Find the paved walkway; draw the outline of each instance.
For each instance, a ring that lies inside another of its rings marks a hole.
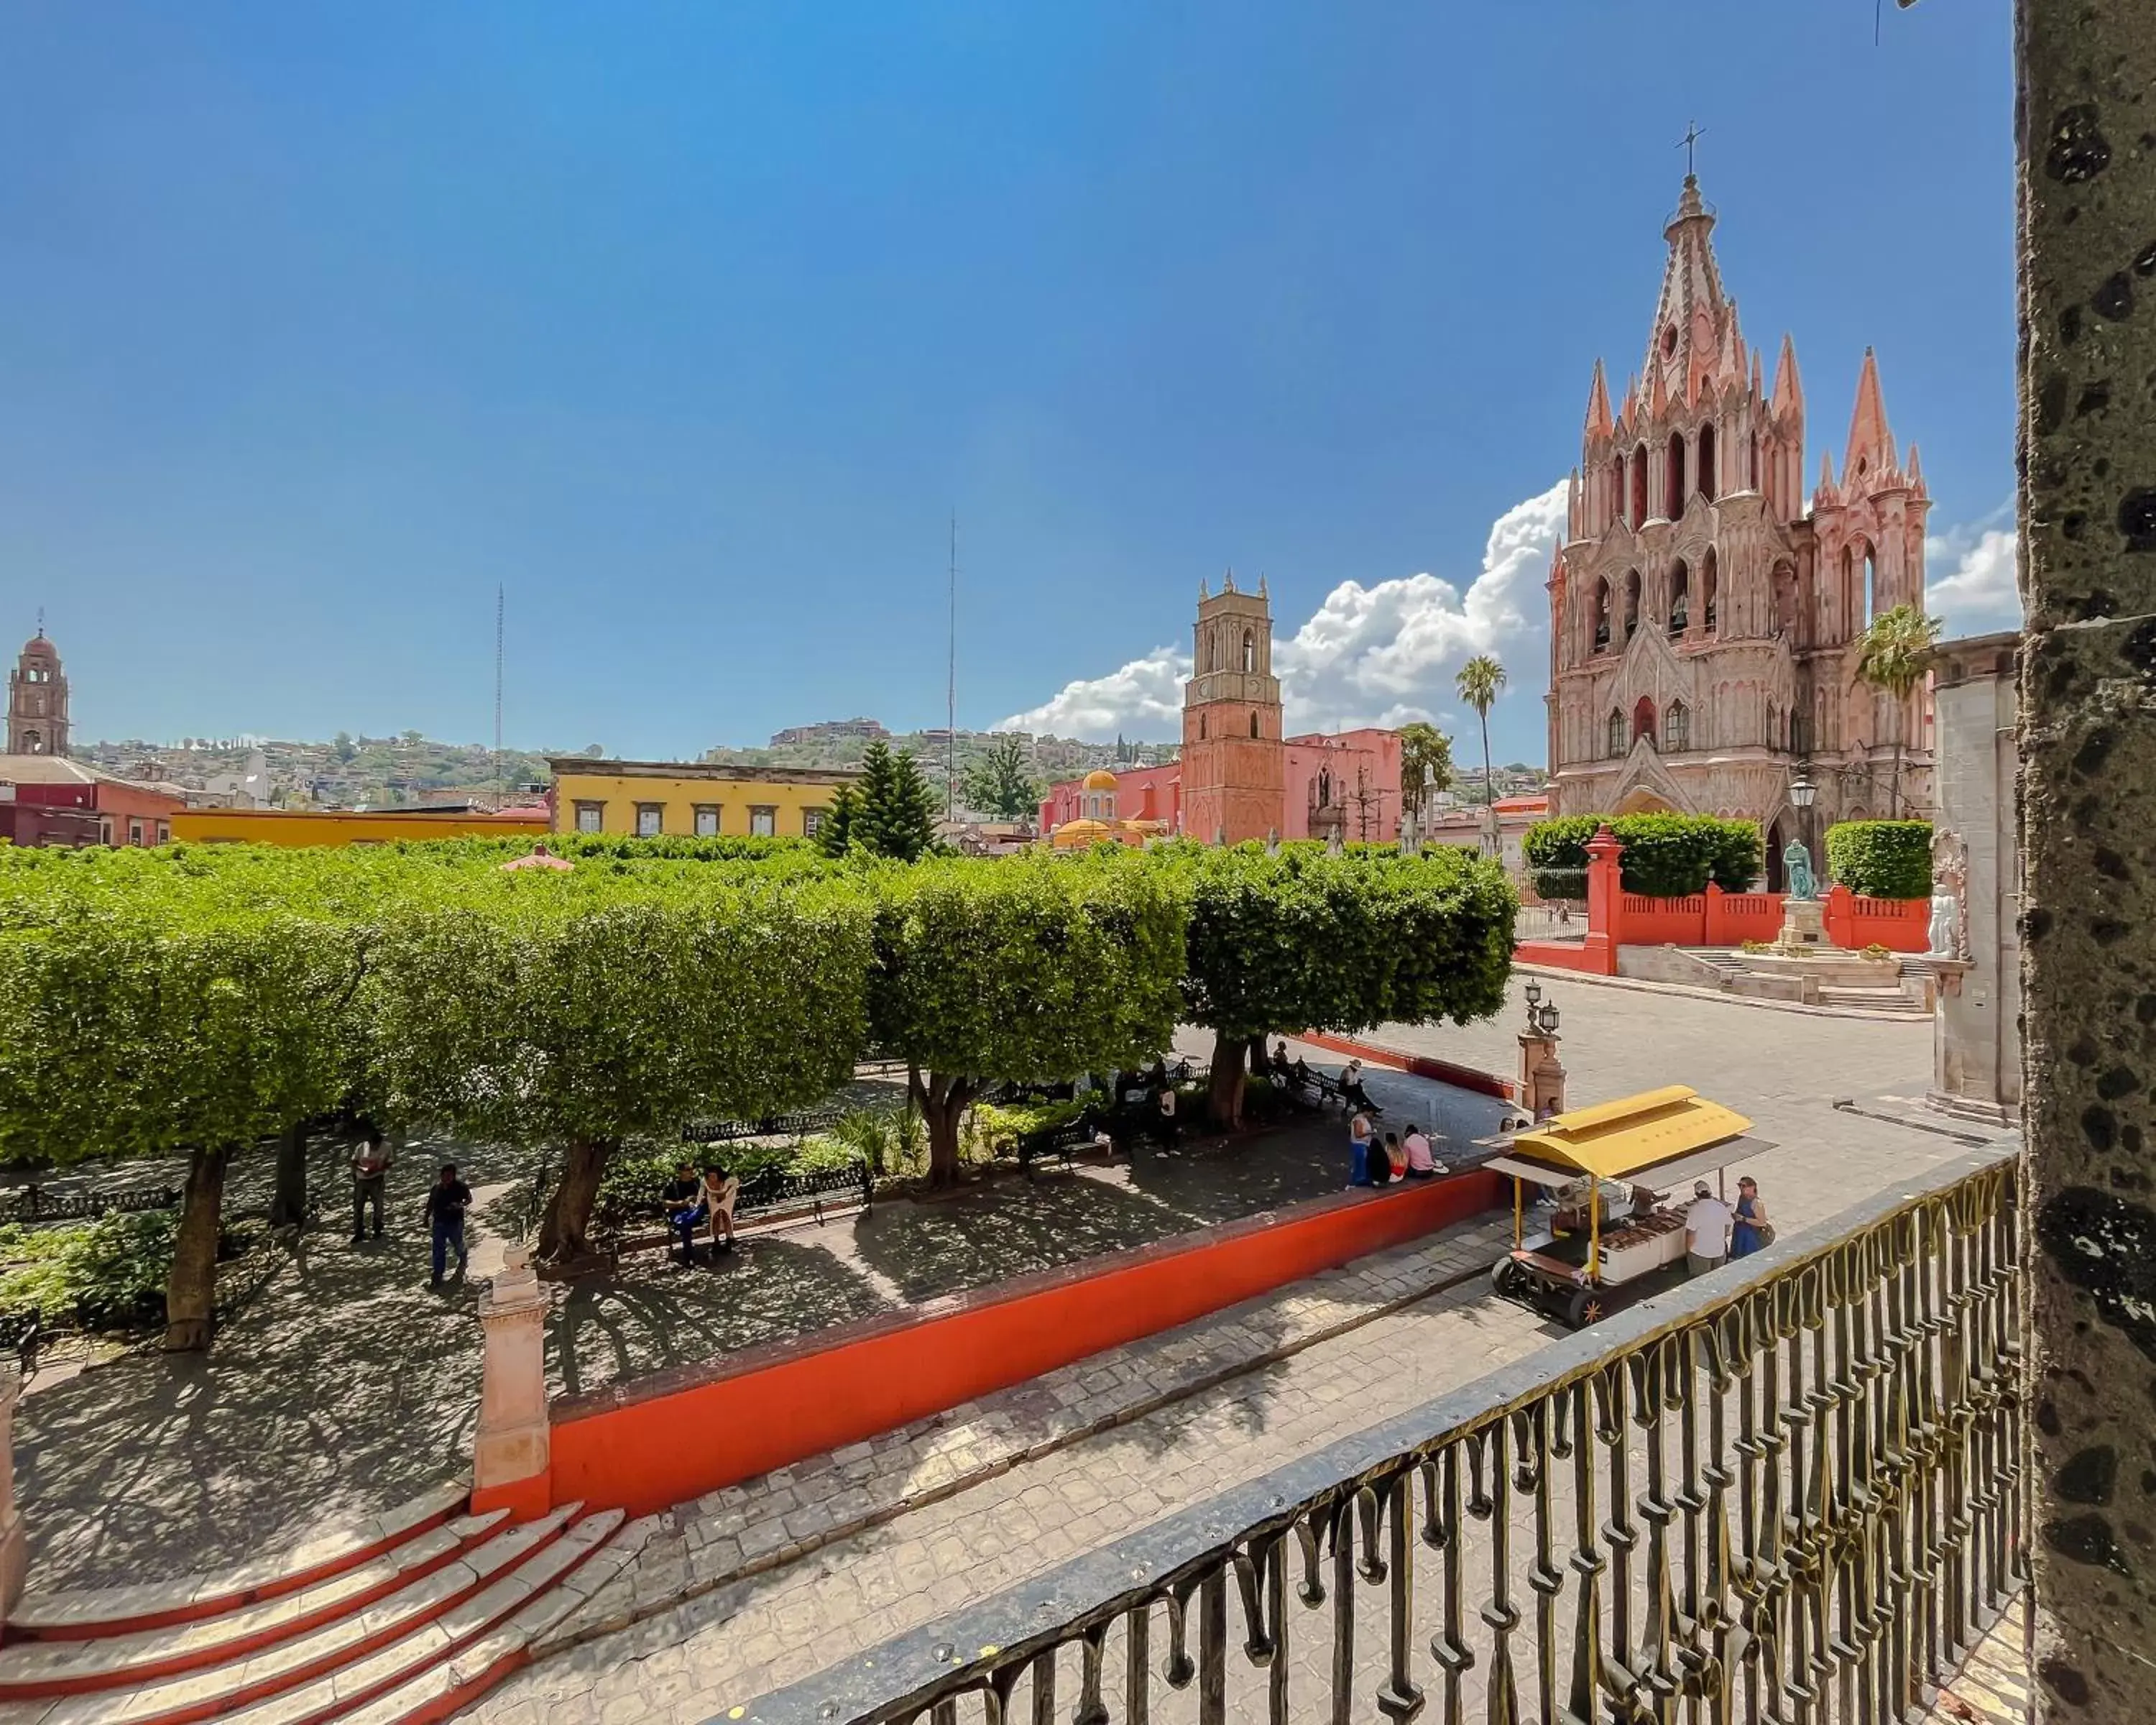
[[[405,1501],[467,1468],[480,1374],[480,1335],[470,1286],[430,1292],[417,1211],[435,1163],[454,1158],[474,1186],[472,1282],[490,1276],[524,1215],[529,1159],[483,1146],[415,1142],[392,1178],[388,1237],[356,1249],[346,1245],[348,1181],[338,1152],[324,1146],[310,1170],[325,1214],[294,1252],[270,1248],[234,1268],[255,1285],[226,1322],[209,1356],[169,1358],[146,1347],[71,1376],[35,1379],[16,1417],[16,1451],[37,1587],[44,1590],[100,1585],[220,1566]],[[1026,1181],[1008,1173],[961,1196],[931,1203],[896,1202],[827,1224],[754,1236],[716,1271],[676,1271],[657,1250],[627,1260],[619,1277],[557,1288],[547,1338],[552,1387],[578,1390],[719,1355],[1337,1189],[1345,1180],[1343,1130],[1337,1114],[1231,1144],[1193,1139],[1188,1154]],[[1490,1132],[1501,1111],[1494,1099],[1386,1073],[1371,1087],[1397,1118],[1412,1106],[1462,1141]],[[267,1209],[272,1158],[244,1157],[234,1169],[228,1214]]]
[[[1270,1346],[1310,1317],[1308,1284],[984,1401],[958,1421],[979,1463],[1017,1458],[970,1484],[953,1472],[938,1497],[867,1526],[839,1522],[822,1481],[834,1470],[851,1505],[896,1502],[944,1450],[935,1431],[917,1431],[680,1507],[615,1594],[567,1631],[584,1635],[629,1612],[654,1615],[554,1653],[480,1702],[470,1716],[496,1725],[693,1724],[1163,1517],[1542,1347],[1554,1332],[1523,1310],[1494,1298],[1478,1276],[1272,1358]],[[1930,1050],[1927,1027],[1781,1017],[1710,1001],[1667,1003],[1559,986],[1576,1103],[1679,1081],[1753,1115],[1759,1135],[1787,1147],[1752,1163],[1780,1226],[1801,1228],[1969,1147],[1959,1135],[1835,1110],[1837,1094],[1889,1115],[1920,1089]],[[1217,1360],[1240,1347],[1254,1363],[1104,1430],[1088,1430],[1089,1412],[1111,1409],[1166,1358]],[[1488,1253],[1490,1232],[1471,1229],[1351,1267],[1333,1290],[1415,1276],[1446,1282],[1445,1263]],[[1496,1026],[1385,1030],[1371,1039],[1502,1070],[1517,1004]],[[1060,1420],[1075,1436],[1035,1447]],[[752,1547],[760,1547],[767,1566],[744,1574]]]

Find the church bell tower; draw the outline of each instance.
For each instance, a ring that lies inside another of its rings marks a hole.
[[[1183,833],[1203,842],[1230,844],[1278,838],[1284,822],[1286,768],[1281,688],[1270,669],[1271,634],[1269,601],[1262,577],[1255,594],[1238,592],[1230,572],[1216,596],[1201,586],[1194,642],[1194,675],[1185,685],[1181,775]]]
[[[65,755],[69,739],[68,688],[56,648],[40,627],[38,633],[25,644],[9,680],[6,752],[15,755]]]

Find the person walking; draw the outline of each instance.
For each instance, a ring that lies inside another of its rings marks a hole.
[[[1702,1179],[1695,1183],[1694,1200],[1685,1214],[1687,1270],[1691,1276],[1698,1276],[1719,1268],[1727,1259],[1733,1220],[1730,1208],[1715,1197],[1708,1183]]]
[[[1734,1209],[1730,1257],[1743,1258],[1773,1243],[1775,1231],[1758,1194],[1756,1181],[1749,1176],[1739,1179],[1739,1197]]]
[[[364,1242],[367,1213],[372,1206],[372,1237],[380,1240],[383,1234],[387,1173],[394,1161],[393,1149],[378,1127],[369,1126],[353,1151],[350,1163],[353,1183],[353,1215],[351,1243],[356,1246]]]
[[[1179,1138],[1179,1124],[1178,1116],[1178,1096],[1174,1086],[1163,1080],[1160,1084],[1158,1098],[1159,1148],[1157,1153],[1163,1158],[1177,1149]]]
[[[432,1271],[429,1287],[440,1288],[444,1279],[447,1256],[454,1254],[459,1281],[467,1274],[468,1255],[465,1236],[465,1216],[472,1198],[470,1189],[459,1178],[456,1164],[443,1163],[435,1185],[429,1190],[424,1214],[430,1227]]]

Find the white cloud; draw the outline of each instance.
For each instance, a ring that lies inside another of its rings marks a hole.
[[[2010,503],[1979,521],[1926,537],[1927,611],[1943,619],[1948,637],[2019,627],[2024,615],[2017,587],[2018,536]]]
[[[1119,735],[1157,740],[1180,737],[1183,684],[1192,669],[1189,655],[1164,645],[1102,677],[1070,681],[1047,703],[1004,719],[995,728],[1104,742]]]
[[[1463,594],[1455,583],[1426,572],[1365,585],[1353,580],[1340,583],[1292,637],[1276,642],[1274,657],[1290,732],[1440,718],[1440,702],[1452,700],[1451,675],[1467,658],[1487,650],[1512,660],[1513,687],[1542,687],[1542,648],[1516,654],[1506,650],[1521,641],[1538,642],[1547,624],[1541,585],[1565,522],[1565,480],[1501,515],[1490,531],[1481,570]],[[1046,704],[1008,718],[998,726],[1102,740],[1120,734],[1168,738],[1179,734],[1183,680],[1191,673],[1188,655],[1165,646],[1102,677],[1071,682]]]

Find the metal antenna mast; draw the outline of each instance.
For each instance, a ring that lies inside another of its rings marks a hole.
[[[951,511],[951,658],[944,685],[944,819],[950,823],[957,819],[957,511]]]
[[[503,702],[505,590],[503,583],[497,583],[497,593],[495,678],[493,775],[496,782],[498,792],[506,799],[506,787],[502,777],[502,711]]]

